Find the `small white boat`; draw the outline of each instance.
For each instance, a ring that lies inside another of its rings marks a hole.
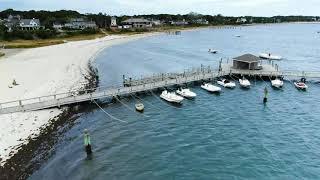
[[[245,78],[241,78],[243,79],[239,79],[240,86],[244,88],[250,88],[251,84],[250,81]]]
[[[226,88],[235,88],[236,86],[236,84],[235,83],[230,81],[226,79],[221,79],[223,80],[218,80],[217,83],[222,86]]]
[[[139,103],[135,104],[135,107],[138,112],[143,112],[144,110],[144,105],[142,103]]]
[[[213,49],[209,49],[209,51],[208,52],[213,54],[217,54],[218,52],[218,50]]]
[[[303,90],[305,90],[309,87],[303,82],[294,82],[295,87],[298,89]]]
[[[213,85],[209,83],[204,83],[206,84],[201,85],[201,89],[202,88],[208,91],[213,93],[218,92],[222,91],[221,90],[221,88]]]
[[[282,58],[282,57],[277,55],[273,55],[270,53],[262,53],[258,56],[263,59],[274,60],[281,60]]]
[[[284,84],[283,81],[277,78],[276,79],[271,81],[272,86],[278,88],[282,88],[283,84]]]
[[[187,89],[179,88],[176,92],[177,94],[182,96],[186,98],[195,98],[197,96],[196,93],[192,92],[190,89],[186,88]]]
[[[169,102],[176,103],[180,103],[182,102],[184,98],[178,95],[177,95],[173,92],[169,92],[166,90],[165,90],[161,93],[160,97],[165,100]]]

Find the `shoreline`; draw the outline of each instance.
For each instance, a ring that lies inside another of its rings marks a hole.
[[[28,139],[28,143],[22,145],[19,151],[10,158],[6,162],[4,166],[0,166],[0,179],[26,179],[36,171],[44,162],[50,158],[50,154],[54,153],[54,149],[52,149],[58,140],[61,134],[62,134],[68,130],[74,125],[74,121],[78,119],[85,112],[90,109],[90,103],[81,103],[72,105],[61,107],[62,113],[55,117],[49,120],[47,124],[40,128],[40,133],[37,137]],[[87,76],[88,83],[85,89],[89,89],[98,87],[99,81],[97,72],[89,62],[88,67],[90,70],[88,78]]]
[[[3,84],[0,87],[4,92],[0,97],[0,101],[12,100],[16,97],[25,98],[32,97],[33,94],[40,96],[53,92],[76,89],[81,91],[84,88],[94,88],[98,86],[98,78],[97,73],[91,65],[99,53],[108,47],[138,39],[155,35],[161,33],[145,33],[141,34],[128,36],[107,36],[99,39],[73,42],[57,45],[28,49],[13,55],[4,57],[0,62],[0,78],[1,82],[9,81],[9,73],[15,73],[1,70],[11,66],[11,70],[17,67],[18,62],[38,70],[39,68],[44,70],[31,75],[18,68],[20,77],[24,77],[28,74],[27,79],[31,85],[29,87],[26,82],[21,80],[16,81],[23,84],[13,88],[19,89],[15,92]],[[50,138],[54,139],[53,133],[57,133],[59,127],[71,123],[77,118],[77,114],[85,111],[86,106],[73,105],[66,108],[58,109],[57,108],[31,112],[19,113],[15,113],[8,115],[0,115],[0,120],[5,123],[0,127],[7,130],[0,132],[0,146],[4,149],[0,149],[0,179],[25,179],[41,165],[41,161],[45,161],[47,158],[40,158],[39,162],[35,163],[31,163],[34,155],[39,148],[42,154],[48,154],[51,146],[41,146]],[[48,54],[40,51],[46,51],[59,57],[64,56],[61,61],[62,65],[52,69],[56,72],[46,74],[45,70],[51,66],[47,64],[49,60],[42,60],[42,58],[47,58]],[[80,52],[85,56],[80,58],[76,53],[82,49],[87,49]],[[35,51],[41,53],[41,58],[33,56]],[[39,80],[39,75],[44,76],[43,81]],[[61,51],[65,54],[57,54],[57,51]],[[58,83],[50,83],[50,79]],[[73,55],[73,60],[67,60]],[[66,70],[62,74],[60,70]],[[33,61],[38,64],[34,66]],[[77,65],[76,69],[71,67]],[[63,46],[71,47],[69,49]],[[72,61],[66,63],[64,61]],[[9,134],[9,138],[5,139]],[[84,81],[87,81],[84,86]],[[25,89],[20,87],[25,86]]]

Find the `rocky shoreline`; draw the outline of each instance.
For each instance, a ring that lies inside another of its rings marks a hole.
[[[61,107],[63,111],[61,114],[49,120],[49,123],[44,127],[40,128],[40,133],[37,137],[28,139],[28,143],[21,145],[17,153],[7,160],[4,166],[0,166],[0,180],[22,179],[26,179],[36,171],[44,162],[50,158],[50,154],[54,152],[53,148],[56,143],[61,135],[72,127],[73,127],[75,121],[81,114],[92,109],[92,105],[89,101],[88,102],[75,104],[69,106]],[[88,83],[82,89],[94,89],[98,87],[99,81],[98,73],[97,69],[92,66],[90,62],[88,64],[88,75],[85,75],[85,78]]]

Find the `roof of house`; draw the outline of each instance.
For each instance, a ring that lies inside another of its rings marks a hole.
[[[257,62],[261,59],[260,58],[251,54],[245,54],[243,55],[238,57],[232,58],[235,60],[245,62],[251,63],[252,62]]]
[[[20,22],[21,24],[28,25],[32,22],[30,21],[34,21],[36,24],[40,25],[40,20],[38,19],[21,19]]]
[[[121,22],[124,23],[150,23],[152,22],[148,20],[143,18],[131,18],[129,19]]]

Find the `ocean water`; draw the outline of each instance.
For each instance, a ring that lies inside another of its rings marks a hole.
[[[121,100],[132,109],[118,103],[111,104],[104,107],[105,111],[126,122],[121,122],[111,119],[98,108],[81,116],[73,127],[61,137],[55,148],[55,153],[29,179],[152,179],[320,179],[320,84],[315,81],[309,83],[309,88],[306,92],[298,91],[288,80],[282,90],[275,90],[270,87],[270,82],[251,80],[252,86],[248,91],[238,87],[232,90],[224,89],[220,95],[210,94],[195,85],[190,87],[198,96],[193,100],[184,100],[183,105],[178,107],[167,103],[150,93],[139,96],[145,104],[144,116],[133,111],[136,98],[125,98]],[[313,71],[320,70],[320,34],[316,34],[320,29],[320,24],[282,24],[280,25],[264,25],[244,27],[233,29],[216,29],[212,28],[183,32],[181,36],[161,35],[150,37],[109,48],[102,52],[96,60],[95,65],[99,71],[101,86],[109,86],[121,83],[123,74],[136,77],[162,72],[182,71],[187,68],[200,66],[200,64],[216,67],[220,58],[226,59],[247,53],[273,52],[286,58],[279,63],[281,69]],[[94,154],[91,158],[87,158],[83,148],[82,130],[86,128],[90,131]],[[263,90],[266,86],[269,90],[269,101],[265,106],[262,102]],[[207,52],[209,48],[219,49],[219,54],[213,55]],[[240,38],[234,37],[241,34]]]

